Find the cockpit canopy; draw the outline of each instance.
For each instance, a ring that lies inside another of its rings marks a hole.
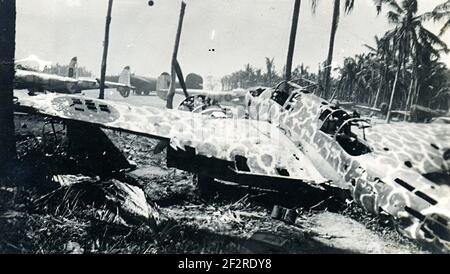
[[[352,127],[357,126],[358,128],[363,130],[363,137],[364,135],[364,129],[371,126],[368,120],[360,118],[356,112],[349,114],[344,110],[335,106],[329,105],[324,105],[325,109],[320,113],[319,120],[322,124],[320,130],[336,140],[343,149],[349,154],[353,156],[357,156],[369,153],[371,150],[365,142],[365,141],[358,138],[356,134],[352,132]]]

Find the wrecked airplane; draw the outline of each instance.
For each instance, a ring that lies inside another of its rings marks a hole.
[[[53,92],[71,94],[80,93],[84,90],[99,89],[99,80],[83,77],[76,78],[77,57],[73,57],[70,62],[67,76],[62,76],[24,69],[20,66],[18,66],[15,73],[14,84],[14,89],[28,89],[31,93],[48,91]],[[119,82],[112,82],[106,81],[104,85],[108,88],[116,88],[123,97],[127,97],[130,93],[130,90],[134,88],[130,84],[130,67],[126,66],[123,70],[119,78]]]
[[[203,98],[208,98],[213,101],[218,103],[222,103],[243,104],[248,90],[242,89],[236,89],[229,91],[208,90],[204,89],[200,89],[198,84],[192,83],[192,81],[184,83],[184,79],[180,84],[182,88],[176,88],[175,93],[179,95],[185,95],[185,90],[189,96],[186,100],[181,103],[180,106],[190,104],[190,101],[197,100],[203,100]],[[163,100],[166,100],[169,92],[170,82],[170,75],[167,73],[163,73],[157,78],[156,91],[156,95]],[[185,78],[188,80],[190,78]]]
[[[371,125],[369,120],[350,114],[343,110],[312,94],[294,91],[288,97],[277,89],[268,89],[249,100],[249,114],[251,118],[257,118],[273,124],[286,132],[292,142],[298,142],[306,156],[312,161],[322,175],[331,180],[334,186],[349,190],[355,200],[369,212],[375,214],[387,214],[393,217],[402,233],[410,238],[440,245],[447,249],[449,248],[450,232],[449,220],[450,214],[450,190],[449,186],[450,154],[450,129],[449,125],[404,123]]]
[[[450,249],[450,194],[448,173],[450,169],[450,127],[445,124],[410,124],[406,123],[371,125],[370,121],[349,113],[308,92],[288,82],[273,88],[261,88],[246,95],[246,104],[249,119],[218,119],[213,116],[177,110],[169,110],[146,106],[134,106],[124,103],[88,99],[78,96],[51,94],[33,96],[17,93],[19,108],[59,119],[80,121],[111,129],[133,133],[164,140],[168,143],[167,160],[169,166],[199,174],[199,183],[207,184],[213,178],[261,187],[287,189],[294,185],[309,193],[331,187],[346,190],[367,212],[391,217],[404,235],[410,238],[434,244],[446,250]]]

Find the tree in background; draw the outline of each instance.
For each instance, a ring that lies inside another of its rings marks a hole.
[[[221,82],[223,90],[230,90],[238,88],[248,88],[256,86],[260,86],[273,87],[283,80],[283,75],[281,75],[276,71],[274,63],[274,58],[265,57],[265,72],[260,68],[255,68],[250,64],[246,64],[243,69],[222,77]],[[315,74],[309,72],[309,68],[301,64],[292,70],[291,80],[303,83],[307,86],[311,85],[311,82],[316,82],[317,78]]]
[[[422,92],[426,92],[427,88],[423,85],[426,83],[431,64],[439,59],[441,51],[448,52],[447,45],[437,36],[428,30],[423,25],[424,17],[417,15],[418,9],[418,0],[403,0],[398,3],[390,0],[389,5],[390,10],[387,14],[389,23],[393,24],[394,28],[386,33],[385,36],[395,47],[395,51],[394,60],[396,68],[396,72],[394,82],[392,89],[387,120],[390,118],[390,111],[393,105],[397,90],[397,86],[400,73],[404,76],[409,70],[411,74],[410,88],[405,96],[406,100],[404,108],[409,109],[412,104],[416,104]],[[430,96],[422,97],[424,100]]]
[[[344,12],[347,14],[351,12],[354,8],[355,0],[345,0],[343,5],[341,4],[341,0],[334,0],[333,7],[332,21],[331,28],[329,44],[327,58],[324,65],[324,76],[323,74],[324,85],[322,97],[327,98],[331,95],[331,88],[332,82],[331,75],[333,56],[335,40],[336,35],[338,28],[340,18],[341,10],[341,6],[343,6]],[[377,10],[378,15],[379,14],[383,3],[393,2],[395,0],[373,0]],[[319,0],[311,0],[311,5],[313,13],[315,13]]]

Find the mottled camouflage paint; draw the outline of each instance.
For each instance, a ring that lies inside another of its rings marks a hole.
[[[398,220],[399,228],[407,237],[437,244],[447,250],[450,248],[449,230],[450,210],[450,181],[439,185],[421,175],[436,172],[449,172],[450,158],[447,154],[450,150],[450,124],[419,124],[407,123],[379,124],[365,130],[366,141],[372,152],[358,156],[351,156],[344,151],[335,139],[320,130],[322,123],[319,119],[321,112],[329,106],[327,102],[311,94],[299,93],[283,107],[271,99],[272,90],[268,89],[258,97],[247,97],[249,116],[254,119],[264,119],[285,130],[289,139],[302,145],[303,151],[319,169],[324,177],[335,180],[333,184],[350,190],[355,200],[368,211],[375,214],[386,213]],[[437,235],[435,230],[428,227],[427,219],[437,220],[439,217],[448,231]],[[363,138],[362,130],[356,132],[359,138]],[[420,213],[418,216],[408,208]]]
[[[280,176],[277,170],[281,168],[287,170],[291,178],[307,181],[314,181],[318,184],[330,178],[336,186],[350,190],[355,200],[368,211],[376,214],[387,213],[397,221],[400,230],[408,237],[434,243],[449,248],[449,239],[442,235],[436,235],[434,228],[428,228],[427,219],[441,218],[441,223],[446,223],[447,232],[450,215],[450,193],[449,184],[437,184],[423,177],[423,173],[447,171],[449,166],[448,155],[450,128],[447,124],[402,124],[376,125],[366,131],[367,142],[373,152],[358,156],[352,156],[346,153],[334,139],[321,131],[319,117],[320,113],[330,105],[312,94],[299,93],[283,107],[271,99],[273,90],[268,89],[256,97],[249,95],[245,98],[249,116],[252,120],[228,119],[214,119],[203,115],[176,110],[167,110],[146,106],[136,107],[125,103],[91,100],[87,102],[84,97],[66,96],[49,94],[31,97],[19,93],[19,100],[22,105],[33,107],[43,114],[60,118],[77,120],[97,124],[103,127],[139,133],[153,137],[169,139],[172,147],[181,150],[188,146],[195,148],[197,154],[230,161],[237,155],[247,158],[247,163],[252,173],[270,176]],[[398,179],[408,184],[407,186],[397,183]]]
[[[286,136],[280,129],[266,122],[241,119],[217,119],[196,113],[177,110],[170,110],[147,106],[134,106],[121,102],[102,101],[89,99],[83,97],[51,94],[41,95],[31,97],[22,93],[16,93],[21,105],[32,107],[45,115],[97,124],[102,127],[139,133],[152,137],[169,139],[172,147],[177,150],[184,150],[186,146],[194,148],[197,154],[233,162],[236,155],[247,158],[247,164],[251,172],[255,174],[273,176],[281,176],[278,170],[283,169],[288,170],[290,178],[306,181],[315,182],[319,184],[325,181],[309,160]]]

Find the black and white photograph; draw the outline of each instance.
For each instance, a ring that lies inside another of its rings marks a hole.
[[[219,269],[269,270],[279,265],[272,256],[298,254],[450,254],[450,0],[11,0],[0,0],[0,254],[116,254],[177,255],[170,268],[183,270],[213,271]],[[227,259],[206,256],[196,260],[188,255],[228,255]]]

